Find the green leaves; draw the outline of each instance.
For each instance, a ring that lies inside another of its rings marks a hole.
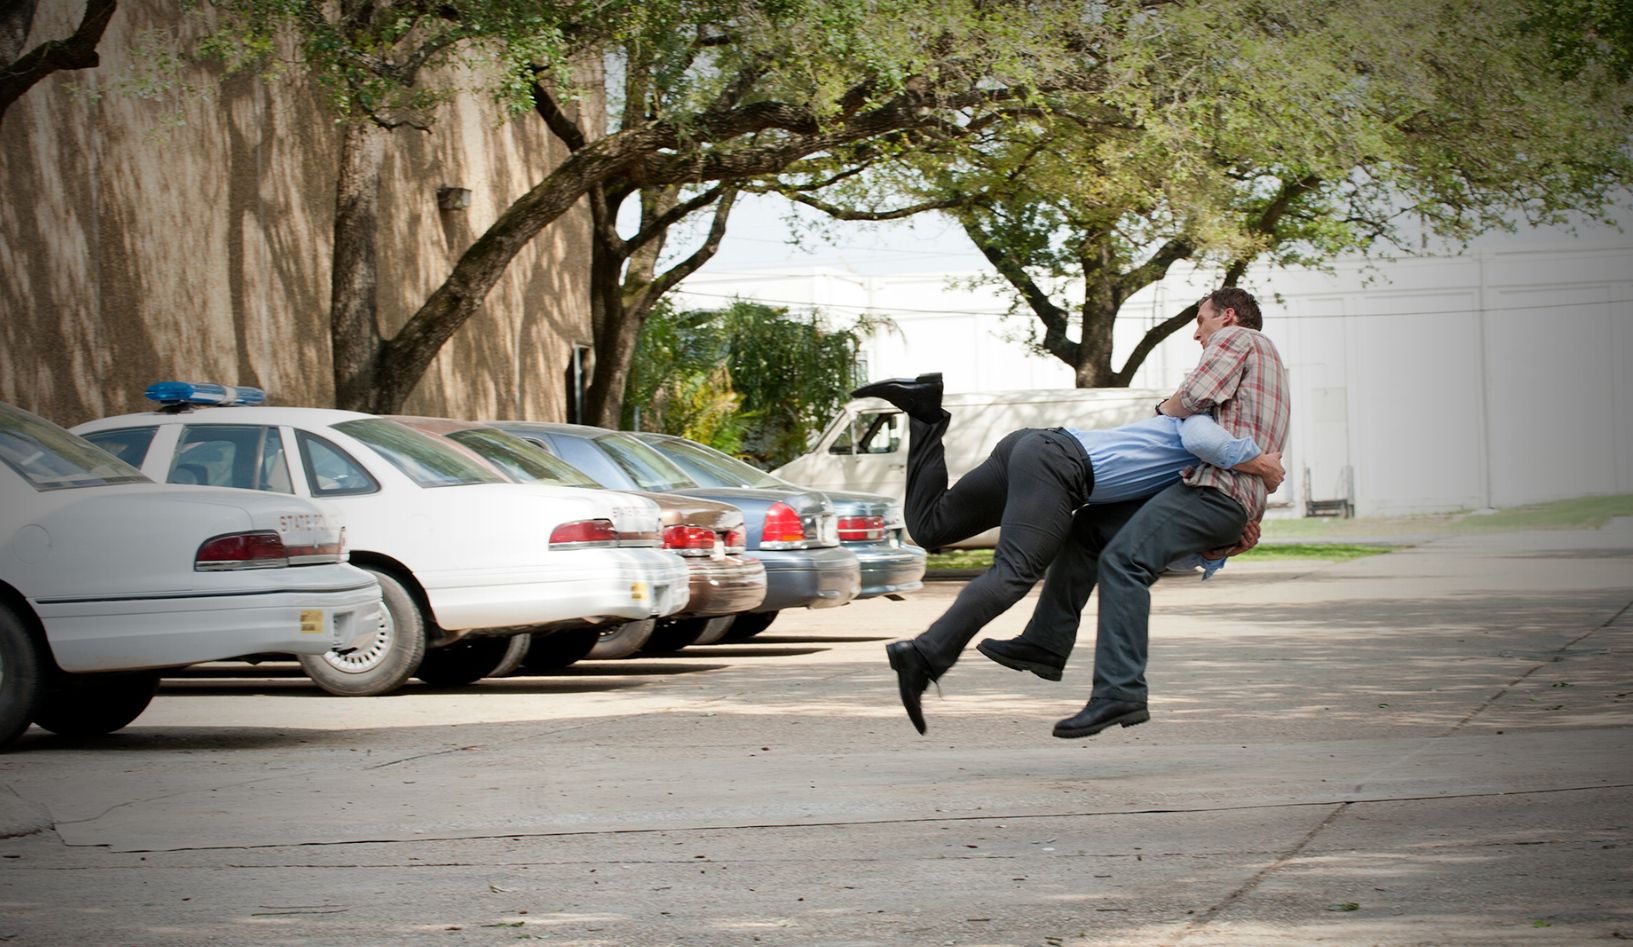
[[[563,68],[575,51],[565,38],[592,9],[591,3],[539,3],[522,0],[449,0],[432,5],[346,2],[330,4],[314,0],[209,0],[215,27],[198,49],[234,69],[255,69],[270,77],[294,65],[311,76],[327,91],[333,111],[345,118],[370,120],[387,127],[404,124],[423,128],[433,124],[435,108],[476,80],[510,112],[531,108],[532,76],[541,69],[548,73]]]
[[[1159,324],[1121,368],[1111,366],[1110,327],[1123,300],[1161,278],[1172,263],[1185,258],[1237,274],[1256,259],[1283,265],[1320,265],[1347,251],[1412,250],[1423,228],[1455,241],[1515,222],[1558,223],[1567,209],[1603,214],[1617,189],[1632,183],[1633,23],[1628,0],[1428,0],[1201,0],[1146,8],[1113,3],[1079,38],[1080,70],[995,124],[901,154],[826,193],[847,212],[960,197],[958,218],[1026,310],[1044,323],[1043,347],[1078,369],[1079,384],[1124,384],[1147,349],[1174,328]],[[1066,313],[1081,311],[1080,341],[1068,338]]]
[[[775,467],[797,456],[848,396],[853,385],[860,334],[871,327],[864,324],[845,331],[824,328],[815,317],[796,317],[785,310],[739,300],[723,310],[677,313],[665,304],[648,316],[635,354],[625,402],[624,426],[678,434],[745,457],[764,467]]]

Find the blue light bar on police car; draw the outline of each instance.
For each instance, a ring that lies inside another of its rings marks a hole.
[[[259,405],[265,402],[265,394],[262,389],[248,386],[227,386],[203,383],[161,382],[149,386],[144,393],[147,399],[167,404],[181,404],[222,406],[241,405]]]

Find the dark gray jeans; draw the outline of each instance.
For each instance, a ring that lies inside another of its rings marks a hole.
[[[1074,647],[1082,609],[1099,578],[1100,594],[1092,696],[1142,702],[1148,699],[1144,674],[1148,657],[1150,588],[1167,564],[1182,556],[1235,544],[1248,519],[1242,506],[1218,490],[1175,484],[1148,500],[1086,508],[1076,515],[1074,541],[1066,543],[1049,568],[1038,605],[1021,639],[1065,659]]]

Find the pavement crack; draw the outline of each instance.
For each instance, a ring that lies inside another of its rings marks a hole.
[[[375,770],[457,753],[496,748],[518,743],[531,743],[543,738],[580,729],[594,725],[602,721],[592,719],[537,732],[530,732],[524,735],[508,739],[479,744],[455,746],[407,756],[365,766],[363,770]]]
[[[1354,803],[1345,802],[1338,805],[1321,821],[1292,846],[1262,868],[1240,886],[1189,922],[1174,940],[1175,944],[1207,926],[1223,911],[1253,891],[1267,878],[1299,855],[1314,841],[1316,837],[1348,810]]]
[[[1455,734],[1510,693],[1517,686],[1536,672],[1560,659],[1552,658],[1549,660],[1540,662],[1511,680],[1482,702],[1440,736],[1449,736]],[[1553,654],[1562,656],[1579,643],[1603,630],[1612,626],[1633,607],[1633,601],[1629,601],[1606,621],[1595,627],[1589,629],[1555,650]]]
[[[1633,783],[1434,795],[1396,796],[1361,799],[1328,799],[1256,805],[1177,807],[1079,812],[923,816],[898,818],[627,828],[570,830],[473,835],[423,836],[412,838],[375,838],[320,841],[187,846],[159,849],[120,849],[125,854],[173,853],[195,851],[246,851],[291,848],[319,848],[364,845],[404,845],[450,842],[602,837],[778,830],[824,830],[878,826],[964,824],[1174,814],[1196,814],[1382,804],[1402,802],[1426,802],[1633,789]]]

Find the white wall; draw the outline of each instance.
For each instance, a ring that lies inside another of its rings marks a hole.
[[[1276,497],[1289,505],[1279,515],[1295,515],[1302,507],[1302,471],[1308,467],[1316,498],[1337,497],[1344,467],[1352,467],[1358,515],[1386,515],[1503,506],[1590,494],[1633,492],[1633,316],[1633,239],[1608,229],[1589,229],[1579,236],[1539,231],[1481,241],[1459,253],[1387,262],[1340,261],[1331,272],[1254,270],[1242,283],[1260,296],[1270,334],[1288,365],[1294,400],[1288,483]],[[840,324],[865,311],[888,315],[901,331],[876,335],[865,348],[871,377],[943,371],[950,391],[1072,386],[1072,372],[1053,357],[1031,355],[1022,343],[1030,317],[1003,317],[1009,301],[994,290],[957,289],[943,273],[868,276],[809,269],[747,274],[704,273],[687,282],[685,305],[714,305],[734,293],[797,309],[815,305]],[[1118,361],[1146,329],[1210,289],[1211,274],[1184,272],[1130,299],[1118,324]],[[1176,386],[1199,354],[1188,331],[1173,336],[1155,351],[1134,380],[1136,386]]]

